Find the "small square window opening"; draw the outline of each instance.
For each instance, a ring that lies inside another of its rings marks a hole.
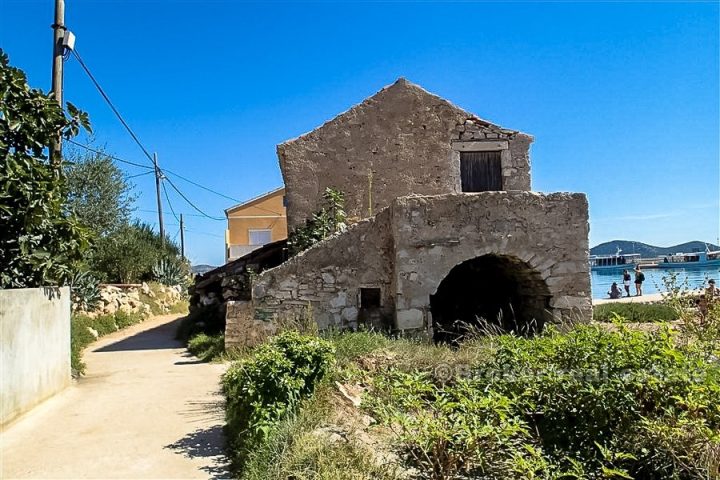
[[[374,287],[369,287],[365,288],[360,288],[360,308],[379,308],[381,305],[381,289]]]

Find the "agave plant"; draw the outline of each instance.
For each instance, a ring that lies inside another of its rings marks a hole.
[[[167,286],[183,285],[186,280],[186,275],[180,263],[178,262],[174,262],[168,259],[161,259],[152,269],[155,280]]]
[[[72,306],[75,311],[83,311],[88,312],[94,310],[97,306],[100,300],[100,292],[98,279],[88,272],[76,272],[71,279],[70,285]]]

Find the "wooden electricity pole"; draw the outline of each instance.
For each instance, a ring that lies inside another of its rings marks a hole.
[[[156,187],[156,191],[158,214],[159,229],[162,243],[164,244],[165,240],[165,234],[163,216],[161,196],[161,188],[162,174],[158,166],[157,153],[153,153],[153,161],[155,172]]]
[[[180,232],[181,254],[181,258],[185,260],[185,253],[184,255],[185,250],[184,233],[184,226],[183,215],[184,214],[180,213]]]
[[[66,29],[65,24],[65,4],[64,0],[55,0],[55,9],[53,29],[53,51],[52,74],[52,82],[51,91],[56,101],[63,107],[63,61],[64,51],[63,40]],[[62,156],[62,138],[59,133],[58,136],[50,147],[50,156],[52,164],[59,167]]]

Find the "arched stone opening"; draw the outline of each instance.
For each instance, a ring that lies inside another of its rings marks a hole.
[[[434,341],[439,342],[457,342],[470,330],[477,329],[482,331],[489,326],[497,327],[503,331],[529,335],[539,331],[552,316],[549,305],[550,293],[546,284],[538,272],[525,262],[515,257],[490,254],[469,260],[455,266],[441,282],[435,294],[430,296]]]

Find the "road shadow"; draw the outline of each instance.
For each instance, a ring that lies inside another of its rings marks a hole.
[[[234,477],[230,474],[229,465],[229,460],[226,455],[225,444],[225,439],[222,425],[214,425],[214,426],[197,430],[189,434],[177,441],[164,447],[184,456],[191,459],[204,458],[207,464],[198,468],[207,473],[211,479],[229,479]]]
[[[182,317],[169,322],[135,334],[131,336],[105,346],[92,350],[94,352],[111,352],[120,351],[172,349],[181,348],[185,346],[183,342],[175,339],[177,329],[182,319]]]

